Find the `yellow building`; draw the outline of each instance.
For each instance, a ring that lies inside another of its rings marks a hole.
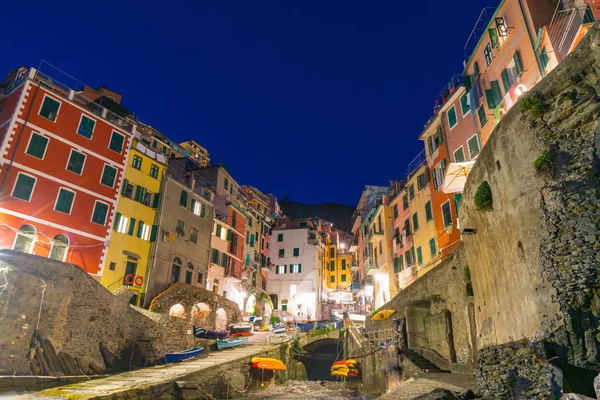
[[[145,288],[152,244],[156,237],[156,218],[160,195],[161,180],[166,167],[167,158],[139,140],[134,139],[129,155],[116,211],[116,215],[101,276],[101,284],[113,293],[125,290],[130,290],[136,292],[131,302],[139,306]]]
[[[409,198],[410,222],[412,233],[416,267],[413,269],[417,279],[427,272],[441,260],[437,252],[437,238],[435,225],[431,208],[431,192],[429,182],[429,174],[427,165],[423,164],[410,176],[405,188]]]
[[[334,241],[328,236],[326,236],[325,265],[323,277],[324,277],[324,287],[333,290],[349,290],[351,283],[351,273],[350,269],[352,264],[352,254],[346,252],[346,249],[341,249],[334,237]]]

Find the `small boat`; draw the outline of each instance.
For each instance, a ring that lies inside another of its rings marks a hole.
[[[287,325],[282,323],[277,324],[273,325],[273,332],[276,333],[282,333],[287,331]]]
[[[314,323],[312,322],[308,322],[310,323],[297,323],[296,325],[302,333],[303,332],[308,332],[314,329]]]
[[[372,320],[375,321],[382,321],[386,320],[392,315],[395,313],[395,310],[381,310],[373,316]]]
[[[197,327],[193,327],[194,331],[194,335],[196,338],[205,339],[223,339],[227,337],[230,333],[229,331],[207,330]]]
[[[177,362],[196,357],[198,355],[203,352],[204,348],[200,347],[189,349],[176,353],[165,353],[165,363],[172,363]]]
[[[250,323],[246,322],[238,322],[240,323],[231,324],[229,327],[232,336],[247,335],[251,334],[252,329],[252,325]]]
[[[248,320],[248,322],[253,323],[258,323],[262,322],[262,317],[260,316],[250,316]]]
[[[217,346],[219,350],[221,350],[227,348],[231,348],[244,344],[248,343],[248,339],[246,339],[240,338],[238,339],[217,340]]]
[[[255,357],[251,359],[253,368],[268,370],[286,370],[286,366],[280,360],[272,358]]]

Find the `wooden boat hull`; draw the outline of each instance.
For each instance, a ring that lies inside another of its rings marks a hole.
[[[232,348],[240,345],[248,343],[248,339],[230,339],[228,340],[217,340],[217,346],[219,350],[225,349],[228,348]]]
[[[181,361],[192,358],[197,356],[203,352],[204,348],[191,348],[193,349],[188,349],[181,352],[175,353],[165,353],[165,363],[172,363]]]

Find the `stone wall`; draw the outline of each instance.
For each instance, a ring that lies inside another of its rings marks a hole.
[[[117,371],[141,365],[159,363],[165,352],[181,350],[187,345],[186,327],[176,322],[160,324],[143,315],[130,306],[126,297],[118,297],[109,292],[79,267],[46,258],[5,250],[0,252],[0,265],[2,281],[5,273],[8,284],[4,290],[0,289],[0,322],[2,329],[0,340],[0,375],[69,375],[92,374]]]
[[[581,369],[577,376],[600,370],[599,344],[600,286],[598,281],[600,210],[600,100],[600,31],[597,23],[573,53],[525,96],[508,112],[495,129],[472,170],[463,194],[460,211],[462,228],[477,229],[476,235],[463,237],[472,276],[477,321],[480,376],[499,361],[509,367],[524,364],[536,367],[540,375],[546,374],[552,365],[560,365],[565,374],[562,384],[585,394],[590,393],[591,383],[579,385],[569,377],[573,369]],[[514,380],[517,386],[527,382],[530,392],[551,393],[553,384],[548,380],[530,381],[531,370],[523,374],[516,368]],[[491,186],[493,206],[491,211],[478,211],[474,203],[474,194],[484,180]],[[534,347],[541,362],[527,364],[529,347]],[[533,164],[545,151],[549,160],[537,170]],[[494,389],[490,379],[481,379],[479,383],[483,390]],[[518,347],[524,351],[504,351],[505,346]],[[526,398],[543,398],[542,394],[534,394]]]
[[[224,309],[226,316],[226,321],[225,325],[243,320],[242,315],[240,310],[238,304],[226,298],[208,290],[182,283],[178,283],[170,287],[154,299],[150,305],[150,310],[153,312],[168,315],[172,307],[178,304],[182,306],[184,310],[184,319],[193,325],[209,329],[216,329],[216,313],[218,308]],[[208,306],[209,311],[204,311],[201,307],[197,307],[200,303]]]

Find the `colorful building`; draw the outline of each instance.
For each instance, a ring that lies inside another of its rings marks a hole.
[[[155,152],[152,148],[140,141],[141,133],[137,132],[130,150],[122,188],[117,205],[116,216],[113,225],[113,231],[102,271],[100,283],[112,292],[124,289],[135,291],[133,303],[139,305],[146,283],[152,244],[157,238],[157,209],[160,203],[160,196],[161,180],[165,171],[167,159],[163,154]]]
[[[193,140],[189,140],[178,145],[182,150],[187,152],[187,156],[203,167],[209,166],[210,162],[209,154],[207,150],[197,142]]]
[[[395,283],[399,291],[407,287],[414,281],[416,276],[413,272],[414,262],[414,249],[412,245],[411,216],[409,205],[408,194],[404,189],[404,182],[396,181],[393,184],[393,188],[389,205],[392,209],[393,250]]]
[[[127,117],[130,113],[115,100],[119,95],[106,89],[95,91],[77,82],[70,87],[58,82],[51,74],[63,74],[47,64],[42,64],[43,72],[33,68],[21,68],[10,74],[0,86],[0,247],[9,248],[73,263],[99,278],[106,254],[106,247],[111,237],[117,199],[122,186],[123,174],[135,126]],[[95,99],[86,98],[85,93],[94,95]],[[85,89],[76,92],[72,87]]]
[[[484,9],[465,46],[467,57],[464,73],[466,90],[470,97],[470,107],[477,117],[477,123],[482,146],[486,143],[495,126],[506,112],[514,105],[520,95],[531,88],[545,76],[543,64],[536,48],[539,30],[550,22],[556,10],[558,1],[510,0],[502,0],[495,10]]]

